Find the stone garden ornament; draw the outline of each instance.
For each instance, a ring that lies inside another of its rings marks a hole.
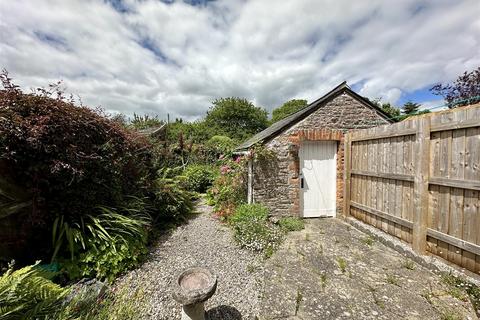
[[[205,310],[204,303],[215,293],[217,285],[217,278],[211,271],[205,268],[195,267],[184,271],[176,278],[175,287],[173,291],[173,298],[182,305],[182,320],[205,320]]]

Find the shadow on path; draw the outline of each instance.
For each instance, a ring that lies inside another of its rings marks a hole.
[[[241,320],[242,316],[240,312],[235,308],[231,306],[223,305],[219,305],[221,306],[215,307],[207,311],[206,315],[207,315],[206,319],[211,320]]]

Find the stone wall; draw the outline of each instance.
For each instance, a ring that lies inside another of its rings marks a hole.
[[[337,146],[337,213],[341,212],[343,201],[343,165],[344,161],[343,152],[343,134],[350,129],[358,129],[367,128],[388,123],[383,117],[351,96],[346,92],[333,99],[325,105],[267,143],[265,146],[275,151],[276,159],[266,164],[254,163],[253,190],[253,201],[265,204],[274,216],[300,216],[300,187],[299,174],[300,170],[299,151],[302,141],[309,141],[332,140],[338,141]]]

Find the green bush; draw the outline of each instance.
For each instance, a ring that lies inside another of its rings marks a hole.
[[[192,191],[201,193],[205,193],[212,184],[217,174],[216,170],[212,166],[206,165],[195,164],[187,167],[182,175],[185,177],[185,183],[186,189]]]
[[[217,216],[223,219],[228,217],[233,214],[237,206],[245,202],[247,197],[246,170],[246,166],[243,159],[238,158],[236,161],[224,160],[224,164],[220,168],[220,174],[215,180],[212,186],[207,193],[207,199],[209,204],[214,206],[214,210]]]
[[[145,303],[148,303],[148,297],[143,287],[138,287],[132,286],[127,283],[114,292],[108,292],[105,296],[105,298],[95,304],[91,305],[90,310],[79,319],[84,320],[129,320],[142,318],[142,311],[144,311]],[[63,318],[66,320],[70,320],[72,318]]]
[[[184,221],[188,215],[192,213],[194,208],[192,200],[193,194],[182,187],[182,182],[176,174],[176,170],[167,168],[159,170],[159,178],[155,181],[156,191],[154,196],[155,198],[154,204],[156,208],[155,212],[152,215],[154,225],[157,226],[174,223],[178,223]]]
[[[9,243],[5,237],[10,236],[23,245],[9,259],[14,258],[18,261],[29,263],[34,259],[45,258],[54,251],[49,240],[56,217],[63,216],[63,222],[70,226],[79,225],[85,216],[95,214],[94,208],[98,205],[118,208],[124,206],[125,196],[132,195],[143,197],[153,192],[153,185],[156,169],[153,165],[153,156],[150,143],[144,138],[126,129],[110,119],[101,111],[79,105],[63,96],[57,85],[50,90],[40,88],[33,93],[25,93],[12,83],[4,71],[0,76],[4,89],[0,91],[0,175],[15,183],[18,188],[24,190],[28,197],[20,202],[30,204],[22,213],[22,218],[8,235],[4,232],[0,232],[0,253],[2,245]],[[19,214],[10,209],[10,215]]]
[[[84,222],[83,226],[84,230],[78,230],[77,235],[80,238],[74,238],[74,242],[79,246],[79,254],[72,256],[71,260],[64,261],[64,266],[70,278],[85,277],[94,277],[112,282],[121,273],[136,266],[143,255],[147,253],[146,245],[147,241],[147,228],[150,224],[150,218],[144,214],[140,213],[130,213],[130,216],[119,214],[114,210],[107,208],[101,207],[101,214],[95,217],[91,216]],[[70,230],[67,232],[76,233]]]
[[[255,220],[266,221],[268,217],[268,209],[264,206],[260,204],[242,204],[236,208],[235,213],[229,218],[229,222],[234,225],[241,223],[250,221]]]
[[[216,161],[221,155],[231,155],[232,151],[237,145],[236,141],[226,136],[216,135],[211,138],[205,143],[205,147],[206,147],[210,156]]]
[[[264,206],[256,204],[244,204],[239,206],[229,220],[234,230],[234,238],[240,246],[255,251],[261,251],[268,257],[278,248],[282,241],[283,237],[283,233],[281,229],[268,221],[268,211]]]
[[[0,277],[0,315],[1,319],[15,320],[18,319],[52,319],[54,314],[61,308],[64,299],[69,292],[69,290],[61,287],[50,280],[53,274],[45,272],[39,269],[37,264],[14,271],[11,268]]]
[[[146,297],[142,288],[132,289],[128,284],[116,291],[107,289],[104,293],[83,291],[75,292],[75,287],[62,287],[52,282],[51,278],[55,273],[43,271],[38,262],[34,265],[25,267],[14,272],[11,268],[0,277],[0,319],[11,320],[35,319],[42,320],[54,319],[65,320],[108,320],[137,319],[142,309],[141,306]]]
[[[287,232],[292,231],[298,231],[304,229],[304,222],[301,218],[293,217],[284,217],[286,218],[281,218],[278,222],[279,225],[282,229],[283,230]]]
[[[79,274],[82,277],[95,277],[99,279],[106,280],[110,283],[114,281],[116,277],[124,272],[137,266],[141,257],[147,253],[147,249],[143,240],[130,240],[126,243],[119,240],[115,240],[111,243],[96,240],[98,241],[92,241],[89,250],[81,254],[76,262],[75,266],[70,265],[70,274],[75,275]]]

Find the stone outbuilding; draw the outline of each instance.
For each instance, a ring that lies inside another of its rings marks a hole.
[[[343,188],[344,132],[353,129],[363,129],[393,122],[386,113],[368,100],[351,90],[344,81],[328,93],[297,112],[277,122],[238,146],[235,152],[239,154],[267,154],[271,156],[256,157],[249,161],[248,194],[248,201],[266,205],[273,216],[290,216],[309,217],[334,216],[341,211],[343,200]]]

